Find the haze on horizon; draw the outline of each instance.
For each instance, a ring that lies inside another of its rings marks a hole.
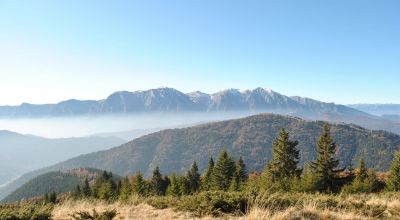
[[[0,54],[1,94],[0,105],[18,105],[24,102],[37,104],[57,102],[68,99],[103,99],[113,92],[124,90],[131,91],[170,86],[183,92],[201,91],[211,93],[230,88],[247,89],[258,87],[268,88],[286,95],[308,97],[322,101],[341,104],[364,103],[400,103],[398,84],[400,80],[400,38],[399,15],[400,2],[392,0],[378,1],[312,1],[254,1],[250,2],[230,1],[162,1],[158,0],[144,1],[21,1],[6,0],[0,2]]]

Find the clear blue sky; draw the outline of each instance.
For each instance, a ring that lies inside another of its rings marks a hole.
[[[136,1],[66,0],[62,1],[46,0],[32,1],[0,0],[0,104],[18,104],[22,102],[41,103],[56,102],[67,98],[90,99],[100,99],[115,91],[122,90],[132,91],[167,86],[186,92],[197,90],[212,92],[228,88],[244,89],[258,87],[269,88],[286,95],[306,96],[324,101],[340,103],[400,103],[400,0],[314,0],[237,1],[233,0],[182,0]]]

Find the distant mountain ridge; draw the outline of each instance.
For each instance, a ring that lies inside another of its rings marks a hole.
[[[308,111],[310,110],[319,112],[326,111],[334,111],[338,113],[344,109],[355,114],[364,115],[365,113],[340,105],[336,105],[332,103],[325,103],[307,98],[285,96],[274,91],[261,88],[250,90],[240,91],[236,89],[230,89],[212,94],[203,93],[198,91],[186,94],[172,88],[161,88],[142,91],[131,92],[125,91],[115,92],[105,99],[97,101],[93,100],[82,101],[73,99],[54,104],[34,105],[26,103],[16,106],[0,106],[0,117],[6,118],[21,117],[34,117],[91,115],[96,114],[119,113],[158,112],[158,111],[169,112],[192,111],[226,111],[249,110],[281,110],[289,112],[296,111]]]
[[[400,104],[351,104],[353,105],[348,105],[349,107],[357,109],[361,111],[367,112],[367,113],[380,116],[391,115],[395,115],[400,116]]]
[[[130,92],[124,91],[116,92],[112,94],[105,99],[97,101],[91,100],[85,101],[73,100],[69,100],[54,104],[37,105],[25,104],[18,106],[0,106],[0,118],[38,117],[79,116],[86,116],[110,114],[125,114],[142,113],[165,112],[169,113],[192,112],[217,112],[244,111],[258,113],[265,112],[296,116],[307,119],[316,120],[324,120],[332,122],[338,122],[353,123],[370,129],[391,131],[400,134],[400,121],[391,120],[391,118],[375,116],[353,108],[343,105],[322,102],[308,98],[295,96],[291,97],[283,95],[274,91],[261,88],[241,91],[236,89],[228,89],[212,94],[208,94],[198,91],[186,94],[172,88],[159,88],[142,91]]]

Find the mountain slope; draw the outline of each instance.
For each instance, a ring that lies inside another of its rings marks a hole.
[[[86,177],[90,183],[99,175],[104,171],[90,168],[80,168],[76,169],[64,171],[55,171],[44,174],[36,177],[31,180],[6,197],[3,201],[8,202],[18,201],[23,199],[27,199],[46,194],[52,192],[56,192],[57,194],[69,192],[74,192],[76,185],[82,185]]]
[[[70,138],[50,139],[29,135],[24,135],[8,131],[0,131],[0,149],[2,153],[0,155],[0,170],[3,170],[0,174],[0,185],[5,183],[27,172],[51,165],[76,156],[83,154],[106,149],[119,145],[125,142],[124,140],[113,137],[90,137]]]
[[[289,130],[294,138],[298,139],[302,157],[301,164],[315,157],[315,144],[322,127],[323,122],[311,122],[302,120],[298,118],[288,117],[270,114],[262,114],[241,119],[213,123],[182,129],[167,130],[148,135],[134,140],[117,148],[84,155],[56,165],[57,168],[86,167],[93,167],[110,170],[123,175],[140,170],[149,176],[154,167],[158,165],[167,173],[174,171],[183,171],[188,168],[193,160],[197,160],[203,169],[206,164],[209,156],[217,156],[222,149],[226,149],[236,156],[243,156],[247,163],[249,170],[255,170],[260,171],[271,157],[271,144],[279,129],[283,127]],[[362,156],[366,157],[367,161],[377,169],[388,169],[392,156],[392,152],[400,148],[400,136],[380,131],[372,131],[353,125],[337,124],[332,126],[332,133],[339,147],[338,154],[342,162],[342,166],[346,166],[353,162],[353,164]]]
[[[298,140],[301,154],[301,165],[315,158],[315,144],[322,128],[323,122],[307,121],[298,118],[269,114],[261,114],[240,119],[212,123],[181,129],[171,129],[158,132],[141,137],[115,148],[79,156],[53,166],[26,174],[11,184],[9,188],[0,190],[0,196],[9,193],[34,177],[43,173],[54,170],[66,170],[81,167],[93,167],[98,169],[109,170],[120,175],[132,174],[139,170],[143,172],[146,176],[150,175],[155,166],[160,166],[161,171],[166,173],[177,172],[185,172],[190,166],[193,160],[197,161],[201,170],[205,168],[210,156],[217,157],[221,149],[227,149],[234,157],[242,156],[247,165],[248,170],[261,171],[271,157],[271,144],[280,128],[286,128],[291,134],[293,138]],[[359,158],[364,157],[369,165],[378,170],[384,170],[388,168],[393,156],[393,152],[400,149],[400,136],[382,131],[371,131],[354,125],[340,124],[333,124],[332,133],[338,146],[338,155],[341,161],[341,166],[347,166],[351,163],[355,165]]]

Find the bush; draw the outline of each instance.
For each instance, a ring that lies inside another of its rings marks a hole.
[[[233,192],[214,191],[210,192],[204,192],[197,194],[178,197],[167,196],[165,197],[152,197],[148,198],[146,202],[156,208],[174,208],[178,210],[190,212],[199,217],[207,215],[220,216],[227,213],[242,214],[246,211],[248,202],[246,197],[243,193],[237,192]]]
[[[0,208],[0,219],[5,220],[50,220],[52,216],[51,213],[53,209],[53,205],[49,204],[45,205],[33,202],[28,202],[24,203],[21,203],[1,205]]]

